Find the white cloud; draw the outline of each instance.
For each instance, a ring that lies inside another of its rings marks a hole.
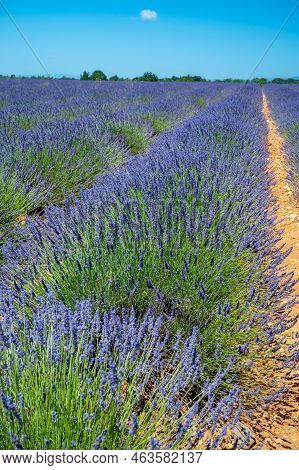
[[[157,19],[158,15],[156,11],[151,10],[147,9],[148,10],[143,10],[140,12],[140,16],[142,20],[147,21],[152,21]]]

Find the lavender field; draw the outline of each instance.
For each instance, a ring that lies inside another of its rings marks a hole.
[[[61,80],[0,79],[0,368],[0,449],[256,449],[262,447],[249,425],[252,412],[258,408],[266,409],[285,392],[280,383],[261,388],[255,380],[262,359],[280,355],[280,369],[292,365],[298,351],[293,345],[288,356],[281,352],[284,335],[295,321],[288,313],[293,304],[294,276],[283,266],[289,251],[279,240],[271,190],[273,178],[268,168],[267,124],[263,110],[263,93],[267,97],[271,111],[286,139],[286,150],[291,161],[290,179],[298,190],[298,91],[295,85],[267,85],[263,88],[257,84],[182,82],[109,82]]]

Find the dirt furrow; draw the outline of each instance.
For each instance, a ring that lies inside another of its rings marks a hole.
[[[282,372],[273,362],[273,370],[270,364],[265,362],[262,366],[264,368],[257,378],[260,383],[273,389],[282,386],[287,386],[288,390],[281,397],[268,407],[257,411],[254,420],[250,423],[257,442],[263,442],[265,449],[299,449],[299,412],[298,408],[299,396],[298,381],[294,370]],[[288,176],[288,161],[284,149],[284,141],[270,112],[266,96],[263,93],[263,112],[268,126],[267,140],[269,155],[268,165],[269,171],[274,176],[274,182],[271,188],[272,195],[276,202],[277,231],[283,230],[282,237],[280,244],[284,244],[286,249],[293,249],[284,261],[284,271],[289,272],[294,272],[294,277],[299,279],[299,205],[293,192]],[[281,354],[286,354],[290,345],[295,342],[299,331],[299,324],[297,320],[295,326],[286,333],[282,342]],[[290,313],[291,317],[295,319],[299,314],[299,305],[295,303]],[[299,282],[294,287],[294,295],[299,297]]]

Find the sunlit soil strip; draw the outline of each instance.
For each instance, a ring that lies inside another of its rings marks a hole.
[[[269,171],[274,176],[274,180],[271,191],[277,205],[276,216],[278,221],[277,230],[283,230],[282,237],[280,244],[284,244],[286,249],[293,249],[284,261],[284,269],[288,272],[294,272],[295,278],[299,278],[299,207],[288,180],[288,163],[284,152],[283,141],[271,116],[266,98],[263,93],[263,111],[268,127],[268,133],[267,137],[269,153]],[[291,389],[279,401],[272,404],[257,420],[257,430],[264,438],[265,448],[280,449],[299,449],[299,434],[298,430],[299,416],[298,404],[299,400],[298,388],[296,388],[296,381],[287,383],[289,378],[279,377],[279,372],[276,378],[275,371],[268,370],[264,372],[268,379],[281,381],[281,385],[287,385]],[[288,331],[285,340],[286,348],[294,342],[299,331],[298,320],[294,327]],[[294,319],[299,315],[299,305],[295,304],[292,308],[291,314]],[[299,282],[294,287],[294,295],[299,297]]]
[[[268,128],[269,167],[269,171],[274,175],[274,183],[271,190],[273,195],[277,202],[277,207],[276,214],[278,221],[277,230],[283,230],[281,242],[285,244],[286,248],[292,247],[292,251],[285,260],[285,264],[288,270],[294,272],[295,278],[299,278],[299,203],[292,191],[291,185],[288,180],[288,166],[283,147],[283,140],[278,131],[275,123],[271,116],[265,95],[263,93],[263,112],[267,122]],[[295,305],[293,313],[299,315],[299,305]],[[299,296],[299,282],[295,287],[295,295]],[[299,331],[299,323],[292,330]]]

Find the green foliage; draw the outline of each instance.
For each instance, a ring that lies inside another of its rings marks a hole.
[[[192,81],[192,82],[194,81],[199,82],[204,81],[202,77],[200,76],[195,76],[185,75],[187,76],[183,76],[178,79],[181,81]]]
[[[10,222],[19,216],[39,209],[50,203],[63,204],[68,193],[77,194],[81,189],[89,186],[94,180],[97,175],[118,164],[123,160],[124,156],[116,144],[103,148],[102,154],[95,152],[91,143],[77,143],[77,150],[71,149],[69,153],[60,151],[54,148],[50,149],[44,149],[38,152],[29,149],[26,153],[14,155],[16,165],[21,164],[26,177],[25,181],[18,178],[11,168],[9,175],[0,170],[0,223],[4,224]],[[39,186],[39,193],[35,194],[35,185]],[[44,189],[40,183],[40,180],[45,181]]]
[[[89,72],[88,72],[84,70],[82,74],[80,76],[80,80],[89,80],[90,78],[90,76]]]
[[[199,97],[196,101],[198,105],[204,108],[205,106],[206,108],[206,102],[203,98]]]
[[[23,184],[12,174],[8,175],[4,175],[3,170],[0,170],[0,226],[8,223],[15,219],[18,216],[25,213],[31,206],[28,192]]]
[[[168,397],[161,394],[151,383],[158,378],[150,373],[144,374],[144,378],[138,377],[129,354],[125,362],[124,380],[113,392],[107,383],[104,398],[99,392],[107,379],[108,367],[106,363],[85,364],[80,355],[84,352],[80,346],[72,355],[65,347],[59,347],[60,360],[58,364],[49,361],[52,338],[50,332],[45,345],[37,350],[29,339],[24,338],[22,342],[28,345],[25,349],[29,355],[23,358],[27,365],[20,374],[17,352],[13,349],[5,353],[10,356],[9,382],[4,382],[4,374],[0,380],[0,387],[17,404],[21,396],[22,404],[19,417],[15,420],[11,411],[3,409],[2,401],[0,405],[0,449],[12,449],[12,441],[9,436],[8,429],[16,436],[23,436],[21,444],[24,449],[60,449],[64,447],[68,449],[93,449],[99,435],[103,437],[103,443],[99,442],[99,448],[116,449],[147,449],[151,435],[162,435],[166,440],[176,435],[178,423],[174,420],[165,419],[168,415],[167,405]],[[170,388],[176,374],[180,371],[179,367],[171,373],[164,371],[164,383]],[[138,427],[134,435],[130,435],[129,430],[132,417],[138,411]],[[176,448],[184,448],[188,441],[188,433],[184,439],[176,443]],[[119,358],[116,347],[112,359],[117,365]],[[146,360],[149,351],[144,350],[139,353],[142,357]],[[104,409],[99,405],[103,397],[108,405]],[[114,398],[120,395],[119,406]]]
[[[291,137],[299,132],[299,122],[294,122],[284,134],[285,137],[289,139],[289,138],[293,138]]]
[[[233,83],[245,83],[245,80],[241,79],[237,79],[227,78],[225,79],[221,79],[221,80],[219,79],[215,80],[216,82]]]
[[[92,80],[103,81],[107,80],[107,76],[100,70],[96,70],[90,75],[90,79]]]
[[[171,128],[172,123],[170,118],[165,116],[161,116],[153,114],[149,114],[144,118],[150,123],[153,130],[153,134],[156,135],[162,132],[163,131]]]
[[[132,80],[139,81],[146,81],[153,82],[158,81],[158,76],[155,74],[151,72],[145,72],[141,77],[137,77]]]
[[[17,121],[25,130],[29,130],[32,126],[33,122],[34,121],[27,116],[25,115],[19,115],[21,116],[17,116]]]
[[[193,76],[188,74],[188,75],[177,77],[179,76],[166,77],[159,80],[164,81],[177,81],[200,82],[204,82],[208,81],[200,76],[195,75]]]
[[[188,74],[183,76],[176,76],[159,78],[156,74],[149,72],[145,72],[142,76],[133,78],[133,81],[180,81],[205,82],[210,81],[198,75],[192,75]],[[287,84],[299,84],[298,76],[295,78],[289,78],[285,79],[281,78],[276,78],[271,81],[265,78],[255,78],[250,81],[258,83],[261,85],[268,83]],[[80,80],[107,80],[107,76],[103,72],[98,70],[93,72],[92,74],[84,70],[80,76]],[[247,81],[243,79],[237,79],[227,78],[225,79],[217,79],[213,81],[217,82],[240,83],[244,83]],[[17,78],[15,74],[9,75],[1,75],[0,73],[0,78],[12,78],[25,79],[29,77],[26,76],[19,76]],[[114,81],[122,80],[130,81],[130,79],[128,78],[119,77],[118,75],[114,75],[109,78],[109,80]],[[32,76],[29,78],[35,79],[56,79],[53,77],[40,75],[38,76]],[[74,80],[75,78],[64,76],[58,79],[70,80]]]
[[[136,102],[139,103],[147,104],[151,102],[153,99],[153,97],[149,95],[138,95],[136,98]]]
[[[267,78],[255,78],[251,80],[252,82],[257,83],[262,86],[270,82],[268,80]]]
[[[125,144],[133,154],[143,153],[147,148],[149,144],[150,137],[143,128],[135,125],[129,122],[125,122],[121,123],[114,122],[109,124],[111,131],[123,139]]]
[[[187,238],[183,220],[172,220],[172,239],[163,240],[163,253],[159,248],[159,236],[155,231],[147,214],[147,204],[139,194],[132,191],[127,200],[133,199],[137,202],[132,209],[126,210],[122,207],[116,207],[105,217],[107,230],[100,238],[96,237],[92,226],[80,234],[80,244],[69,239],[63,256],[58,259],[54,257],[52,250],[45,247],[45,260],[41,262],[36,278],[25,286],[26,290],[45,296],[45,284],[56,293],[58,299],[62,299],[67,305],[74,307],[77,300],[86,298],[97,299],[97,306],[105,310],[111,306],[130,307],[141,313],[147,309],[149,304],[153,305],[156,311],[167,311],[174,307],[178,313],[169,328],[174,332],[179,329],[187,334],[193,326],[198,327],[204,339],[205,348],[203,352],[208,371],[213,374],[220,363],[214,360],[214,349],[220,344],[224,362],[236,349],[237,345],[255,337],[257,330],[253,324],[247,331],[239,331],[237,326],[248,319],[248,309],[232,309],[228,318],[224,310],[219,316],[215,310],[217,305],[246,305],[245,301],[249,293],[247,281],[255,255],[251,250],[244,250],[235,256],[235,249],[238,239],[237,230],[234,239],[223,239],[222,251],[213,250],[207,240],[198,238],[191,240]],[[138,240],[133,225],[122,228],[122,236],[109,248],[112,235],[109,225],[114,218],[118,224],[121,219],[134,220],[134,212],[142,215],[141,223],[138,227]],[[173,205],[179,207],[184,205],[187,211],[192,201],[192,194],[186,194],[186,201],[173,200]],[[156,210],[162,213],[168,199],[166,193],[156,204]],[[198,293],[200,280],[204,283],[206,291],[204,300]],[[217,229],[217,217],[210,227],[209,237],[213,237]],[[187,273],[182,276],[184,269],[184,262],[187,258],[191,260]],[[262,275],[261,271],[251,283],[261,284]],[[197,211],[204,211],[205,205],[198,202]],[[225,195],[219,195],[219,200],[225,205]],[[147,279],[151,279],[154,288],[147,284]],[[161,293],[157,299],[156,291]],[[44,261],[47,268],[42,268]],[[221,334],[218,330],[221,323]],[[232,325],[236,326],[232,333]]]
[[[280,78],[274,78],[271,83],[280,84],[288,83],[288,81],[284,79]]]

